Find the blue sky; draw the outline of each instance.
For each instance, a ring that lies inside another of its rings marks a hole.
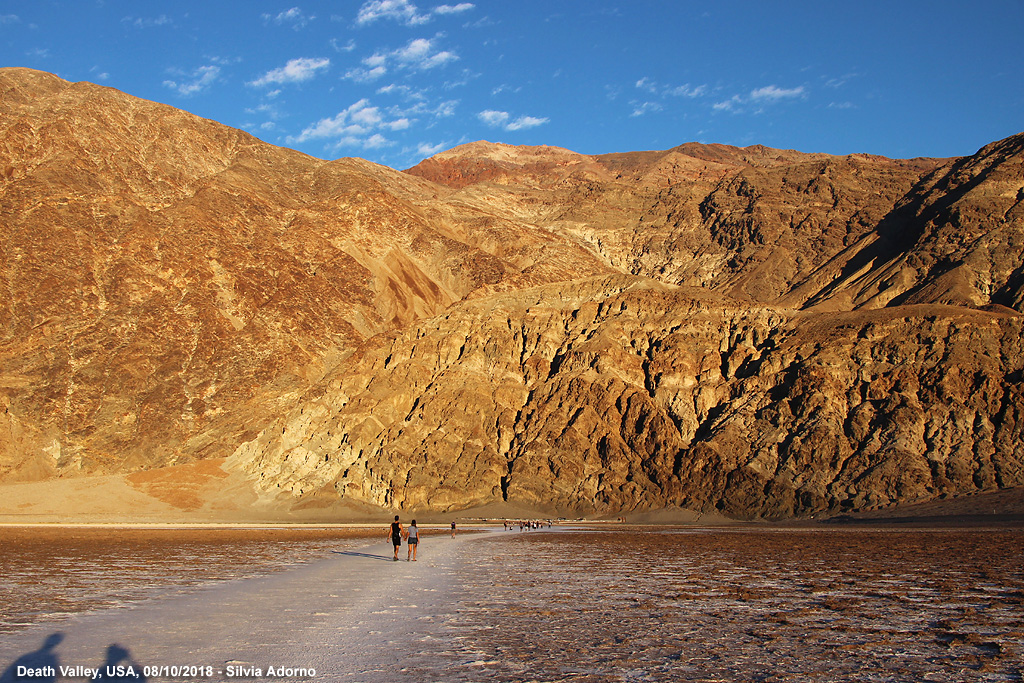
[[[518,144],[562,146],[586,154],[668,148],[690,141],[774,147],[839,154],[863,152],[895,157],[967,155],[989,142],[1024,131],[1024,0],[803,2],[563,1],[362,0],[331,2],[300,0],[223,0],[152,2],[140,0],[0,1],[0,65],[39,68],[73,81],[88,80],[195,113],[320,158],[355,156],[403,169],[438,151],[478,139]]]

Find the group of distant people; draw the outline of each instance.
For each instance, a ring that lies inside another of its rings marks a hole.
[[[505,520],[504,525],[506,531],[514,529],[517,523],[520,531],[540,529],[546,525],[547,528],[551,528],[553,523],[549,520],[544,521],[538,520],[518,520],[518,522],[512,522]]]

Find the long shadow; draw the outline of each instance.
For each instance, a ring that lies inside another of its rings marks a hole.
[[[0,676],[0,683],[13,683],[23,681],[32,681],[36,683],[53,683],[58,677],[59,665],[59,658],[54,649],[64,640],[64,633],[56,632],[47,637],[39,649],[25,654],[17,658]]]
[[[0,683],[53,683],[59,679],[68,677],[69,672],[62,672],[59,658],[54,649],[64,640],[63,632],[55,632],[47,637],[39,649],[20,656],[5,669],[0,677]],[[146,683],[147,679],[143,672],[143,667],[133,660],[129,649],[117,644],[111,644],[107,649],[105,662],[91,676],[91,681],[107,683]],[[76,672],[71,678],[79,677]],[[83,667],[73,667],[77,670]]]
[[[388,561],[393,561],[393,557],[389,556],[385,556],[353,551],[331,551],[332,553],[350,556],[363,557],[372,559],[376,559]]]
[[[108,683],[146,683],[147,679],[143,672],[143,668],[133,660],[129,650],[118,644],[112,644],[107,648],[106,660],[98,676],[93,680]]]

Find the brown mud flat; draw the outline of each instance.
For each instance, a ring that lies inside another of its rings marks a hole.
[[[478,680],[671,681],[771,680],[950,681],[1021,680],[1024,651],[1024,538],[1020,530],[815,529],[717,529],[647,531],[510,532],[504,542],[485,540],[476,559],[456,577],[455,608],[440,642],[457,644],[452,648],[426,652],[406,669],[413,678],[445,680],[454,662],[473,662]]]

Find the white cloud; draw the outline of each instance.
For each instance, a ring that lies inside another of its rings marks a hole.
[[[392,84],[378,88],[376,92],[378,94],[395,94],[400,95],[406,98],[413,98],[422,99],[425,97],[422,93],[414,91],[412,88],[406,85],[400,85],[392,83]]]
[[[504,126],[510,117],[509,113],[501,111],[490,110],[486,110],[478,113],[478,118],[487,125],[493,127],[500,127]]]
[[[409,26],[419,25],[428,22],[430,18],[429,14],[421,14],[415,5],[405,0],[370,0],[363,4],[358,13],[356,22],[361,25],[384,19],[394,20]]]
[[[742,98],[735,94],[732,98],[714,104],[712,108],[717,111],[736,111],[743,102]]]
[[[633,83],[636,89],[643,91],[645,100],[629,100],[629,105],[633,107],[630,117],[640,117],[652,112],[657,112],[665,109],[664,100],[671,97],[680,97],[695,98],[703,96],[707,91],[707,86],[703,85],[694,86],[688,83],[679,86],[667,85],[660,83],[649,77],[645,76]],[[610,100],[614,100],[620,94],[620,90],[606,87],[606,91]]]
[[[651,93],[657,93],[657,84],[651,79],[647,77],[643,77],[634,84],[639,89],[641,89]]]
[[[387,71],[386,67],[378,67],[371,69],[363,69],[357,68],[346,71],[345,78],[358,82],[370,82],[386,75]]]
[[[510,86],[503,83],[502,85],[492,88],[491,93],[492,96],[496,96],[504,92],[510,92],[514,94],[521,91],[521,86],[517,87]]]
[[[661,104],[654,102],[647,102],[639,103],[633,102],[634,110],[630,116],[633,117],[638,117],[651,112],[661,111],[663,108]]]
[[[439,50],[436,45],[437,39],[412,39],[406,46],[387,52],[376,52],[372,55],[361,60],[362,66],[350,69],[344,77],[359,82],[367,82],[375,80],[387,74],[392,65],[397,68],[421,71],[439,67],[459,59],[458,55],[448,50]]]
[[[293,7],[274,15],[267,13],[261,14],[265,22],[273,22],[279,25],[290,25],[295,30],[299,30],[303,28],[316,18],[313,16],[306,16],[299,7]]]
[[[514,131],[536,127],[547,123],[550,119],[528,116],[521,116],[506,125],[505,130]]]
[[[449,51],[436,51],[434,41],[429,39],[414,39],[404,48],[394,51],[393,55],[398,61],[415,69],[423,70],[437,67],[458,59],[457,55]]]
[[[255,81],[250,82],[250,85],[259,87],[279,83],[294,83],[303,82],[311,79],[321,70],[330,66],[330,59],[297,58],[288,61],[286,66],[271,70]]]
[[[20,19],[18,15],[10,14],[5,15],[0,15],[0,25],[6,24],[19,23]]]
[[[356,48],[356,42],[351,39],[344,45],[341,45],[337,39],[332,39],[328,42],[336,52],[353,52]]]
[[[446,143],[440,143],[435,145],[425,142],[418,144],[417,151],[418,154],[424,157],[429,157],[434,155],[443,150],[447,147]]]
[[[457,100],[451,100],[440,103],[432,113],[438,118],[444,118],[453,116],[455,114],[455,110],[460,101]]]
[[[210,65],[200,67],[191,73],[188,80],[180,81],[164,80],[163,85],[176,91],[183,96],[193,96],[209,88],[217,79],[220,73],[220,68],[217,66]]]
[[[670,87],[665,90],[665,95],[695,98],[704,95],[707,89],[705,85],[692,86],[688,83],[681,86],[674,87]]]
[[[788,99],[797,99],[806,97],[806,89],[802,86],[789,89],[780,88],[774,85],[753,89],[747,96],[735,95],[728,99],[715,103],[712,108],[716,111],[727,111],[735,113],[744,113],[750,105],[754,106],[753,113],[764,113],[764,106]]]
[[[635,82],[635,87],[652,94],[659,94],[663,96],[673,96],[698,97],[704,95],[707,89],[706,85],[692,86],[688,83],[680,86],[663,85],[648,77],[644,77]]]
[[[454,5],[440,5],[427,12],[421,12],[413,3],[406,0],[369,0],[361,6],[355,22],[359,25],[365,25],[382,19],[391,20],[410,26],[422,25],[430,21],[435,15],[440,16],[457,14],[476,8],[473,3],[464,2]]]
[[[349,146],[355,146],[367,149],[377,149],[395,144],[381,133],[385,131],[399,131],[408,129],[413,121],[405,117],[388,120],[378,107],[372,105],[368,99],[364,97],[333,117],[323,119],[303,130],[299,136],[287,138],[290,143],[301,143],[313,140],[334,140],[334,148]]]
[[[806,90],[801,86],[796,88],[788,89],[778,88],[775,84],[750,91],[750,98],[755,101],[776,101],[782,99],[798,97],[802,97]]]
[[[507,131],[516,131],[531,128],[542,125],[550,121],[548,118],[543,118],[528,116],[523,116],[513,119],[508,112],[492,110],[486,110],[478,113],[477,118],[486,125],[496,128],[501,128]]]
[[[273,121],[281,119],[282,115],[277,107],[271,104],[264,103],[254,108],[246,108],[245,112],[252,115],[260,114],[264,115]]]
[[[434,8],[433,13],[440,15],[447,15],[459,13],[473,9],[475,5],[471,3],[460,3],[456,5],[441,5]]]
[[[127,16],[122,19],[122,23],[127,24],[135,28],[142,29],[168,25],[173,23],[171,19],[165,15],[161,15],[155,18],[149,17],[135,17]]]

